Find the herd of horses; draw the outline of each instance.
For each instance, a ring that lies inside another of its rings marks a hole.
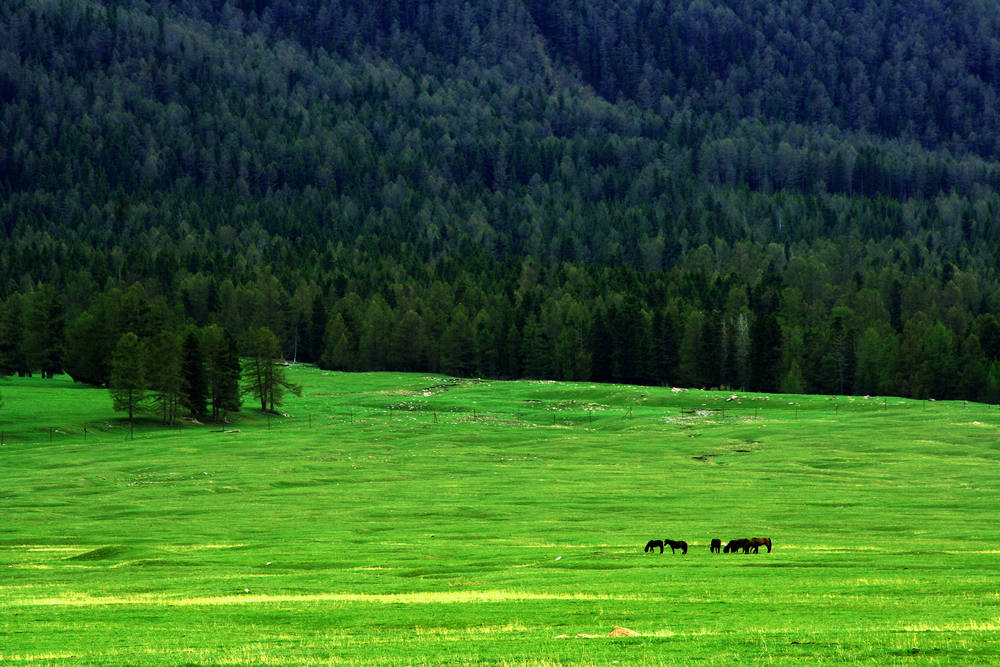
[[[731,540],[723,547],[721,539],[711,539],[710,550],[713,553],[759,553],[760,547],[765,546],[769,554],[772,550],[772,540],[768,537],[757,537],[753,538],[739,538]],[[687,555],[688,545],[685,541],[666,540],[650,540],[645,547],[645,553],[654,552],[658,547],[661,554],[664,553],[664,547],[670,546],[672,554],[678,549]]]

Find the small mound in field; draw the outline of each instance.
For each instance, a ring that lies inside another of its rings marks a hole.
[[[67,560],[82,561],[87,561],[110,560],[120,558],[126,554],[128,550],[126,547],[118,546],[106,546],[67,558]]]

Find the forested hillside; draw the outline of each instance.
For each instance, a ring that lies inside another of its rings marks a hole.
[[[3,373],[67,372],[80,381],[107,383],[114,344],[131,331],[158,357],[197,330],[204,340],[271,329],[288,357],[336,369],[440,371],[459,375],[580,379],[825,393],[866,393],[1000,401],[1000,115],[1000,5],[976,1],[881,2],[575,0],[537,1],[190,0],[184,3],[12,0],[0,4],[0,363]]]

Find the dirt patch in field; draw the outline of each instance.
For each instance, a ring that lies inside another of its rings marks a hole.
[[[584,638],[599,638],[610,637],[614,638],[625,637],[634,637],[641,636],[640,633],[625,627],[619,626],[615,626],[608,635],[604,635],[580,633],[572,637],[565,634],[554,637],[557,639]]]

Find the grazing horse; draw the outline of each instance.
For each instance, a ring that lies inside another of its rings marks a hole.
[[[661,554],[664,552],[664,542],[661,540],[650,540],[645,547],[645,553],[653,552],[658,547]]]
[[[665,546],[669,546],[673,554],[676,549],[681,549],[683,554],[686,554],[688,549],[688,544],[684,541],[664,540]]]
[[[710,552],[717,553],[721,552],[722,547],[721,540],[717,538],[711,540],[710,548]]]
[[[744,553],[748,552],[749,548],[749,540],[744,538],[730,540],[723,549],[723,553],[736,553],[743,548]]]
[[[772,542],[770,537],[756,537],[749,540],[748,551],[755,553],[759,553],[759,548],[762,546],[766,546],[768,554],[772,549]]]

